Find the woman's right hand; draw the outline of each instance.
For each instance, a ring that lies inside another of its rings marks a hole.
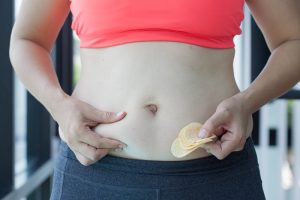
[[[70,148],[74,153],[76,157],[80,163],[86,166],[90,165],[96,162],[106,155],[111,150],[119,149],[120,150],[127,146],[120,141],[108,138],[103,137],[97,133],[93,131],[93,127],[97,126],[100,123],[111,123],[116,122],[122,119],[126,116],[126,112],[122,112],[118,117],[117,113],[113,112],[102,111],[97,109],[91,105],[72,96],[68,96],[57,105],[54,112],[52,112],[52,116],[57,122],[59,126],[59,134],[61,138]]]

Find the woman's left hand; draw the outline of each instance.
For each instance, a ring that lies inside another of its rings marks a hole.
[[[253,125],[252,117],[252,113],[247,112],[243,99],[240,93],[224,100],[218,105],[216,110],[214,114],[204,123],[199,133],[199,138],[205,138],[211,136],[213,133],[219,137],[216,141],[208,143],[202,146],[206,151],[212,154],[220,160],[221,160],[228,156],[231,152],[235,151],[239,151],[243,149],[246,139],[251,134]]]

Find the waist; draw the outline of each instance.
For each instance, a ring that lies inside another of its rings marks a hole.
[[[248,137],[244,146],[243,150],[239,151],[235,151],[222,160],[218,160],[215,156],[210,156],[203,158],[198,158],[190,160],[178,161],[161,161],[143,160],[126,158],[116,157],[118,156],[107,155],[97,162],[87,168],[92,168],[98,172],[94,175],[100,174],[104,174],[106,173],[113,176],[112,173],[135,174],[145,177],[147,175],[181,176],[190,177],[194,177],[196,174],[201,176],[213,174],[219,177],[219,173],[223,173],[222,176],[225,176],[224,172],[226,171],[230,172],[230,170],[237,170],[241,173],[242,167],[240,167],[246,163],[252,163],[251,165],[257,167],[257,159],[255,149],[253,142],[252,137]],[[59,152],[59,156],[66,157],[70,159],[77,165],[81,165],[77,160],[74,154],[65,143],[61,141]],[[246,170],[249,170],[249,165],[248,166]],[[121,176],[115,176],[118,177],[123,177]]]
[[[220,59],[220,51],[198,49],[191,51],[187,47],[177,46],[186,51],[178,50],[174,45],[172,49],[167,46],[161,46],[162,51],[153,46],[147,46],[147,48],[122,46],[123,47],[112,47],[117,49],[110,52],[94,50],[85,50],[82,55],[83,65],[81,76],[73,92],[72,96],[82,100],[92,105],[97,109],[116,112],[127,111],[126,117],[120,121],[109,124],[100,124],[92,130],[103,136],[119,140],[129,145],[123,152],[110,152],[111,155],[123,157],[148,160],[179,160],[170,153],[171,144],[178,134],[181,128],[191,122],[197,122],[204,123],[214,112],[218,104],[223,100],[239,92],[234,79],[232,68],[224,55],[224,59]],[[205,150],[199,149],[180,160],[186,160],[208,156]],[[219,59],[204,58],[207,53],[211,58],[214,54]],[[195,57],[197,54],[201,59]]]

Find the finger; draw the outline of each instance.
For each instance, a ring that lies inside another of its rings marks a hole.
[[[226,136],[222,139],[224,140],[228,140],[232,141],[233,144],[235,144],[234,150],[232,151],[239,151],[243,150],[246,140],[246,133],[244,129],[243,131],[243,128],[237,125],[236,124],[233,128],[232,132],[227,132],[231,134],[223,135]]]
[[[74,151],[78,152],[83,156],[93,161],[97,161],[103,157],[108,153],[109,149],[100,149],[94,148],[94,147],[82,142],[79,142],[76,146],[72,146],[72,149],[74,149]]]
[[[118,121],[125,117],[127,113],[125,112],[120,112],[118,113],[114,112],[102,111],[94,108],[86,112],[87,116],[88,117],[92,120],[93,120],[100,123],[110,123]]]
[[[218,136],[219,136],[223,135],[226,131],[227,130],[223,127],[221,126],[216,129],[214,134]]]
[[[59,125],[58,126],[58,132],[61,139],[63,141],[66,143],[67,143],[67,141],[64,135],[63,134],[63,133]]]
[[[78,151],[74,149],[75,148],[69,145],[69,147],[75,155],[75,156],[79,162],[83,165],[87,166],[93,163],[94,163],[94,161],[83,155]]]
[[[221,138],[221,139],[213,143],[208,143],[201,146],[203,148],[208,152],[212,154],[216,157],[221,160],[228,156],[231,152],[240,150],[242,149],[244,145],[239,138],[239,135],[237,138],[233,133],[227,132]]]
[[[221,141],[219,140],[214,141],[216,142],[212,142],[201,145],[200,147],[206,150],[207,152],[212,154],[216,156],[217,158],[216,154],[216,150],[214,149],[220,148],[221,144]]]
[[[77,137],[79,137],[78,139],[83,142],[89,144],[94,147],[97,148],[113,148],[123,147],[127,146],[123,143],[119,141],[103,137],[98,134],[94,132],[89,128],[87,127],[88,128]]]
[[[239,152],[237,151],[242,151],[244,148],[244,146],[241,146],[232,151]]]
[[[233,137],[233,141],[236,145],[235,149],[232,151],[239,151],[243,149],[244,147],[244,145],[246,141],[246,137],[244,132],[241,128],[237,127],[235,127],[234,130],[235,132],[233,133],[235,133]]]
[[[220,160],[221,160],[228,156],[234,149],[232,142],[233,141],[222,141],[218,140],[214,143],[211,143],[203,145],[203,148],[208,152],[212,154]]]
[[[77,159],[82,165],[87,166],[88,166],[94,163],[96,161],[92,161],[92,160],[87,158],[79,153],[80,152],[74,151],[73,151]]]
[[[203,125],[200,130],[198,136],[201,138],[205,138],[213,134],[217,135],[218,136],[222,133],[220,127],[221,126],[226,122],[226,115],[220,112],[215,112]],[[219,127],[219,131],[218,129]]]

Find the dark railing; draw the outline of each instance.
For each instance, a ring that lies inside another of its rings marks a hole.
[[[13,98],[13,72],[9,58],[9,41],[11,29],[13,22],[13,1],[0,1],[0,25],[1,29],[0,34],[1,34],[0,41],[0,86],[1,90],[0,95],[0,198],[5,194],[12,190],[13,186],[14,174],[14,158],[13,143],[14,145],[13,136]]]
[[[43,200],[45,199],[49,199],[49,193],[50,189],[49,182],[49,178],[52,174],[53,168],[53,161],[52,159],[47,161],[40,167],[27,179],[26,183],[17,189],[11,192],[2,199],[3,200],[17,200],[27,196],[31,197],[26,199],[39,199]]]

